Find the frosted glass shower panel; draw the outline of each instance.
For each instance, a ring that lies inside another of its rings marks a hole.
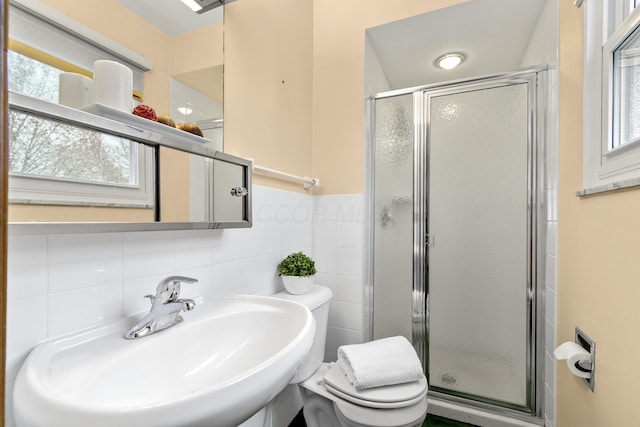
[[[429,175],[428,232],[434,236],[435,245],[428,249],[429,335],[429,385],[454,394],[469,395],[518,406],[527,405],[527,291],[529,272],[528,109],[528,94],[527,83],[455,93],[436,94],[426,97],[430,120],[428,135],[430,156]]]
[[[374,179],[375,183],[374,198],[374,207],[375,237],[373,271],[374,275],[374,293],[373,328],[374,338],[402,335],[411,340],[412,330],[413,248],[413,184],[414,146],[413,95],[409,94],[395,97],[375,100]]]

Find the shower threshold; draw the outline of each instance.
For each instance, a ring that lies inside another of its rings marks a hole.
[[[461,403],[451,402],[450,397],[440,398],[434,395],[439,394],[430,392],[431,396],[428,396],[428,413],[441,417],[450,419],[482,427],[539,427],[544,425],[544,421],[536,417],[522,414],[506,415],[495,412],[474,407]]]

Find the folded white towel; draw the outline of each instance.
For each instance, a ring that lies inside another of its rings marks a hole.
[[[423,369],[420,361],[411,343],[405,338],[400,336],[376,340],[364,344],[346,345],[338,348],[338,361],[349,381],[357,390],[416,381],[423,377]]]

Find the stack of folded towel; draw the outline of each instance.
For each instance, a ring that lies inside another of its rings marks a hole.
[[[338,362],[349,381],[357,390],[396,384],[400,384],[420,380],[423,376],[423,369],[420,361],[411,343],[405,338],[400,336],[376,340],[364,344],[346,345],[338,348]]]

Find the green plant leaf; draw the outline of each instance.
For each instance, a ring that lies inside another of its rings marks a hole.
[[[316,274],[315,262],[309,257],[302,252],[298,252],[288,255],[278,266],[278,271],[280,276],[300,276],[304,277]]]

